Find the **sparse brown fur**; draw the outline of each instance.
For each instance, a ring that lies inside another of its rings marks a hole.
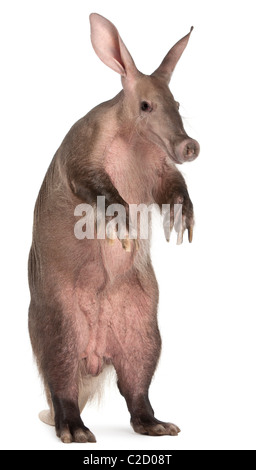
[[[94,205],[98,195],[105,196],[107,208],[112,203],[123,204],[128,215],[129,204],[173,203],[181,198],[184,203],[185,228],[193,225],[193,209],[184,180],[174,164],[182,156],[180,144],[188,140],[174,99],[169,89],[161,67],[153,76],[146,76],[138,72],[115,27],[104,18],[95,14],[91,16],[93,45],[100,58],[122,75],[123,90],[113,99],[96,107],[70,129],[54,157],[45,177],[37,199],[34,215],[33,239],[29,260],[29,278],[31,297],[29,312],[29,328],[32,346],[43,379],[51,414],[42,413],[41,418],[50,423],[55,419],[56,434],[64,441],[94,442],[94,436],[84,425],[80,417],[81,410],[92,394],[94,381],[98,389],[98,378],[110,363],[116,370],[119,388],[126,400],[135,432],[154,435],[179,433],[177,426],[157,421],[148,399],[148,389],[159,358],[161,343],[157,322],[158,288],[150,258],[149,240],[140,240],[139,247],[132,242],[130,252],[125,250],[118,239],[110,245],[106,240],[90,239],[78,240],[74,235],[74,209],[81,201]],[[115,62],[101,52],[97,30],[108,33],[117,51]],[[140,108],[142,100],[151,103],[147,116]],[[187,35],[184,40],[184,49],[188,39]],[[170,60],[171,69],[176,65]]]

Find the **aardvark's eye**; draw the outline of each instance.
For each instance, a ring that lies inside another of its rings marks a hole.
[[[152,110],[152,109],[151,105],[147,102],[146,101],[142,101],[141,104],[141,110],[145,112],[151,112]]]

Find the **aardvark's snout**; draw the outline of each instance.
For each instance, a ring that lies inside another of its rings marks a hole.
[[[179,163],[190,162],[194,160],[194,159],[198,157],[200,151],[200,147],[198,142],[196,140],[189,138],[187,138],[179,143],[179,144],[175,146],[175,155]]]

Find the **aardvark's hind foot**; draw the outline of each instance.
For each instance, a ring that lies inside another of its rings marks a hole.
[[[72,443],[70,442],[84,443],[88,442],[95,443],[96,439],[94,435],[88,428],[84,427],[73,429],[67,425],[66,427],[61,429],[61,430],[56,432],[57,436],[60,437],[61,441],[64,443]]]
[[[180,431],[180,429],[175,424],[163,422],[158,420],[154,418],[154,419],[150,420],[150,422],[142,422],[141,420],[137,420],[137,422],[131,422],[133,428],[135,432],[142,434],[153,436],[157,436],[168,435],[177,436]]]

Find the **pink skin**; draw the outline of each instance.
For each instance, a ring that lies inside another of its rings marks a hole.
[[[92,14],[90,18],[92,44],[99,58],[122,77],[123,90],[113,99],[96,107],[72,127],[56,153],[40,190],[35,209],[33,239],[29,262],[29,276],[31,295],[29,318],[29,328],[32,345],[44,382],[51,413],[51,419],[55,418],[56,434],[65,442],[92,442],[96,439],[81,420],[80,413],[85,401],[81,398],[82,384],[88,384],[110,364],[115,367],[120,391],[126,400],[134,430],[140,433],[154,435],[175,435],[180,431],[177,426],[156,419],[148,398],[148,389],[159,358],[161,342],[157,322],[158,287],[150,259],[149,240],[139,240],[139,247],[133,242],[116,240],[112,246],[107,240],[77,240],[74,235],[74,208],[82,202],[95,204],[97,195],[105,195],[107,204],[122,203],[127,211],[128,204],[183,203],[183,214],[180,241],[186,228],[192,241],[193,210],[184,179],[174,164],[193,160],[199,154],[199,144],[186,135],[178,109],[178,105],[168,87],[170,77],[188,41],[190,33],[178,42],[168,53],[160,66],[150,77],[138,71],[115,26],[100,15]]]

